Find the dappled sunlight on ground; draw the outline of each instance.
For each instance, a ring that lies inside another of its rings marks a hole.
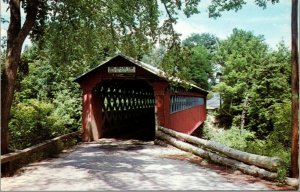
[[[50,159],[27,166],[18,174],[13,177],[1,178],[1,190],[19,190],[23,191],[30,190],[37,190],[41,191],[48,190],[61,190],[59,191],[71,190],[81,191],[94,190],[189,190],[267,190],[272,188],[259,180],[246,181],[246,180],[227,177],[223,170],[211,168],[195,164],[195,162],[201,162],[201,159],[192,159],[190,154],[178,150],[174,148],[166,148],[154,145],[153,142],[144,142],[132,140],[124,141],[112,139],[103,139],[98,142],[89,143],[78,146],[71,152],[62,154],[60,158]]]

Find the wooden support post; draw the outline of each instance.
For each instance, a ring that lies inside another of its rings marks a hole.
[[[161,126],[165,126],[166,118],[169,118],[165,116],[165,108],[166,106],[165,101],[165,97],[166,89],[168,85],[168,83],[158,82],[157,83],[153,83],[151,84],[153,88],[154,92],[155,100],[155,113],[157,117],[158,124]]]
[[[83,92],[83,104],[82,109],[83,107],[82,114],[82,124],[83,128],[82,141],[87,142],[100,139],[99,138],[99,134],[100,130],[99,123],[97,123],[96,119],[96,115],[98,114],[95,114],[96,108],[99,106],[94,106],[94,100],[93,96],[92,89],[84,89]]]

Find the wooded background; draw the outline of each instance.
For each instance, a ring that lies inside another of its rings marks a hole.
[[[282,157],[286,164],[286,171],[292,168],[292,176],[298,177],[298,115],[299,103],[298,22],[298,0],[292,0],[292,46],[290,51],[281,41],[276,49],[271,49],[265,42],[262,36],[235,28],[227,39],[219,40],[214,34],[193,34],[182,42],[174,29],[177,18],[176,14],[181,11],[187,16],[199,13],[197,6],[201,4],[200,0],[187,1],[151,0],[132,1],[66,0],[62,2],[53,0],[4,0],[9,6],[10,16],[7,37],[0,45],[5,48],[1,53],[1,90],[1,153],[5,154],[14,149],[21,149],[41,142],[46,139],[80,129],[80,115],[81,107],[80,90],[72,80],[77,76],[118,52],[160,67],[170,75],[175,75],[192,82],[208,90],[220,93],[223,103],[220,109],[215,115],[218,121],[217,129],[206,129],[206,137],[215,140],[219,140],[225,143],[250,152]],[[218,17],[224,11],[241,9],[247,2],[242,0],[212,0],[208,7],[210,17]],[[263,7],[280,2],[277,0],[255,0],[256,5]],[[22,46],[27,35],[31,38],[32,46],[22,51]],[[167,18],[160,24],[159,18],[160,14],[159,5],[164,8]],[[21,7],[24,11],[25,23],[21,23]],[[222,74],[220,81],[216,81],[216,74]],[[225,134],[216,136],[218,131]]]

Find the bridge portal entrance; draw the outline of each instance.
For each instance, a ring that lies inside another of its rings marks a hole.
[[[163,126],[181,132],[189,134],[193,132],[203,123],[206,118],[206,97],[208,92],[193,84],[186,82],[174,77],[170,77],[163,71],[153,66],[123,55],[119,54],[114,57],[81,75],[74,80],[82,87],[82,140],[86,142],[96,140],[103,137],[112,138],[136,139],[145,140],[155,140],[155,126]],[[188,85],[188,89],[181,85],[174,88],[171,82]]]
[[[106,80],[94,88],[95,99],[100,100],[101,112],[101,121],[100,127],[102,127],[102,137],[107,137],[131,139],[150,140],[154,140],[155,132],[155,116],[154,111],[155,101],[153,89],[146,81],[142,80]]]

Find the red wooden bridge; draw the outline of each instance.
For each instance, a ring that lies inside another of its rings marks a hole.
[[[193,141],[186,139],[192,133],[206,120],[206,97],[208,92],[192,84],[188,84],[191,88],[186,90],[183,86],[174,88],[171,81],[181,82],[174,77],[172,81],[160,70],[152,66],[122,55],[118,55],[75,79],[83,90],[82,103],[83,101],[82,119],[83,131],[82,138],[84,142],[72,149],[73,151],[61,154],[60,158],[48,159],[24,168],[24,174],[14,177],[1,178],[1,190],[117,190],[180,190],[184,189],[199,190],[218,190],[222,189],[233,190],[256,189],[260,190],[277,189],[272,183],[263,184],[264,181],[243,175],[242,172],[233,172],[229,174],[227,166],[232,166],[247,173],[259,174],[264,173],[272,176],[277,173],[264,170],[251,164],[245,164],[245,160],[228,154],[218,156],[220,150],[209,148],[209,152],[197,147],[194,137]],[[34,161],[38,158],[51,157],[71,145],[81,131],[77,131],[66,135],[61,136],[32,147],[13,153],[1,156],[1,166],[6,165],[8,171],[13,171],[30,161],[32,156]],[[158,144],[160,139],[164,139],[174,146],[189,152],[193,152],[197,156],[169,147],[165,148],[146,141],[154,140],[156,135]],[[222,159],[226,168],[218,167],[215,171],[203,158],[208,158],[214,162]],[[166,127],[176,131],[176,137],[171,137],[170,130],[162,127]],[[187,160],[202,166],[197,166],[186,161]],[[181,138],[178,132],[186,133]],[[175,139],[180,146],[174,144]],[[183,143],[183,139],[190,142]],[[235,149],[228,149],[233,153]],[[292,187],[283,189],[295,189]]]
[[[190,134],[198,128],[206,119],[206,97],[208,92],[193,84],[187,83],[190,89],[185,89],[184,86],[174,88],[170,81],[175,81],[179,82],[181,80],[174,78],[168,78],[164,72],[152,66],[123,55],[119,54],[118,55],[87,72],[78,77],[75,81],[79,83],[83,91],[82,104],[82,119],[83,133],[82,137],[83,141],[90,141],[97,140],[104,137],[127,137],[136,139],[153,140],[155,136],[155,124],[162,126],[184,133]]]

